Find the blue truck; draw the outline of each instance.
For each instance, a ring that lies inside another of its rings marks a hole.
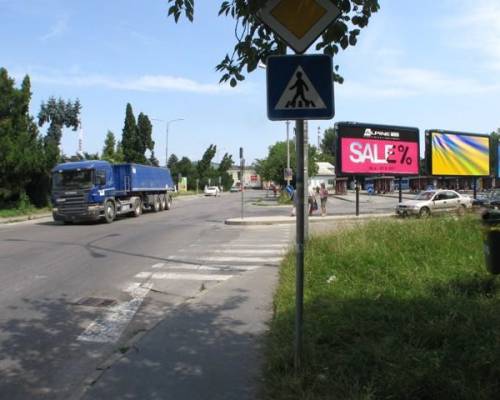
[[[105,161],[93,161],[70,162],[57,165],[52,169],[52,191],[53,219],[64,223],[91,220],[104,220],[109,224],[119,215],[127,215],[139,217],[145,209],[157,212],[170,209],[172,205],[172,199],[171,192],[175,189],[170,172],[167,168],[154,167],[131,163],[119,164],[111,164]]]

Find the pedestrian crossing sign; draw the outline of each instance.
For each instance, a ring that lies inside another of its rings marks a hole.
[[[333,73],[332,58],[325,55],[309,55],[301,56],[292,55],[288,56],[272,56],[267,59],[267,98],[268,116],[270,120],[281,120],[302,119],[306,120],[325,119],[331,119],[334,115],[333,84]]]

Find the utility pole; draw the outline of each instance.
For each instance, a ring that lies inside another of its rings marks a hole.
[[[241,218],[243,221],[244,217],[244,173],[245,161],[243,153],[243,147],[240,147],[240,179],[241,199]]]
[[[321,129],[318,125],[317,132],[318,130],[317,135],[318,151],[320,148],[320,135]]]

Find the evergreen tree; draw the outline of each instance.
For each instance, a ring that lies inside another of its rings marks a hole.
[[[145,154],[148,149],[153,153],[154,147],[154,142],[152,139],[152,125],[147,115],[140,113],[138,117],[137,123],[137,127],[139,142],[139,146],[138,151],[143,157],[144,162],[146,162]]]
[[[159,161],[155,156],[154,150],[152,150],[151,153],[149,160],[149,163],[153,166],[159,167],[160,165]]]
[[[31,98],[31,87],[28,75],[24,78],[20,89],[16,89],[14,80],[9,77],[6,69],[0,67],[0,204],[26,199],[25,193],[30,182],[38,175],[42,174],[44,167],[44,158],[42,142],[38,135],[38,130],[33,119],[29,114],[29,105]]]
[[[140,148],[142,147],[139,140],[138,131],[135,117],[133,113],[132,107],[130,103],[127,103],[126,109],[126,113],[121,143],[123,148],[124,162],[142,162],[143,152],[141,158]]]
[[[102,153],[102,159],[111,162],[116,162],[115,157],[116,152],[115,149],[116,145],[116,141],[114,133],[108,130],[105,141],[104,146]]]
[[[124,162],[124,158],[122,142],[120,141],[119,141],[116,146],[115,157],[115,162],[118,163]]]

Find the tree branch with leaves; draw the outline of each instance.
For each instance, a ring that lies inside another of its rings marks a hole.
[[[217,71],[221,73],[220,83],[227,82],[233,87],[245,79],[245,74],[250,73],[255,70],[260,63],[265,64],[268,56],[286,54],[286,44],[265,25],[258,18],[258,11],[265,5],[268,0],[223,0],[219,6],[219,16],[225,16],[233,19],[235,23],[234,33],[236,42],[232,51],[228,53],[216,67]],[[315,50],[333,56],[339,53],[340,49],[344,50],[357,44],[358,37],[362,29],[367,26],[373,14],[380,9],[379,0],[329,0],[341,10],[341,16],[326,29],[316,43]],[[177,23],[183,15],[190,22],[194,22],[194,0],[168,0],[169,6],[168,13]],[[334,65],[333,80],[343,84],[344,78],[338,73],[339,65]]]

